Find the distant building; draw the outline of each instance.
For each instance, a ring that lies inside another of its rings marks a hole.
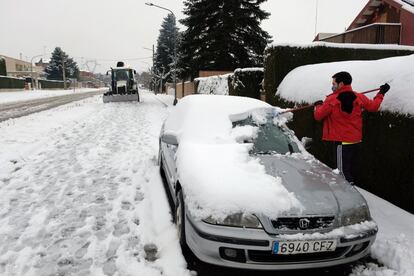
[[[45,70],[49,64],[50,63],[45,62],[44,63],[42,58],[37,62],[35,62],[35,66],[39,67],[43,69],[44,72]]]
[[[353,21],[344,33],[336,34],[329,36],[322,36],[322,34],[318,34],[314,41],[321,41],[339,43],[355,43],[378,44],[393,44],[410,45],[414,46],[414,0],[370,0]]]
[[[2,55],[0,55],[0,57],[4,59],[5,60],[7,76],[20,77],[29,77],[32,75],[31,71],[32,67],[30,62],[28,62],[21,60]]]

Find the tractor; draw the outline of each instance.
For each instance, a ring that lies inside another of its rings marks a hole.
[[[139,99],[138,87],[135,78],[136,71],[130,68],[125,66],[123,62],[117,62],[116,68],[112,68],[107,73],[108,76],[111,71],[111,85],[109,89],[103,96],[103,103],[112,102],[120,102],[135,101],[139,102],[140,98]]]

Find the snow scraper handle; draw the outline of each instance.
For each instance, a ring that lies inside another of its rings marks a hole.
[[[310,104],[312,105],[306,105],[301,107],[289,109],[283,111],[278,114],[282,114],[290,112],[294,112],[310,108],[314,107],[314,104]],[[361,94],[365,94],[377,91],[381,90],[379,89],[381,88],[377,88],[369,90],[362,92],[359,93]]]

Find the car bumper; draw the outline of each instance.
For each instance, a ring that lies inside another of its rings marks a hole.
[[[285,255],[280,255],[272,254],[273,241],[284,241],[289,240],[284,236],[267,234],[263,229],[247,229],[232,227],[227,227],[212,225],[199,221],[194,221],[186,215],[185,225],[186,239],[187,244],[197,258],[207,263],[222,266],[238,268],[261,270],[279,270],[302,269],[324,267],[339,265],[355,261],[367,255],[371,246],[375,240],[377,228],[361,230],[357,230],[353,233],[347,233],[347,235],[338,235],[335,237],[330,236],[329,239],[337,239],[337,247],[335,251],[331,252],[309,253],[305,254]]]

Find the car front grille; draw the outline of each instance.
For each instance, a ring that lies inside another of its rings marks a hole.
[[[281,217],[276,220],[272,220],[271,222],[274,228],[278,230],[309,230],[324,229],[332,227],[334,220],[334,216],[318,216],[314,217],[291,217],[285,218]]]
[[[325,260],[340,258],[350,249],[349,245],[348,247],[338,247],[335,251],[329,252],[309,253],[303,254],[281,255],[273,254],[272,251],[248,250],[248,256],[250,261],[257,262],[275,262],[273,263],[282,262],[306,262],[322,260],[327,261]]]

